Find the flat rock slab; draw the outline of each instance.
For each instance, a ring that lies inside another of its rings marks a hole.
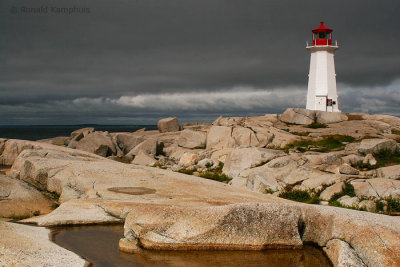
[[[85,266],[86,261],[74,253],[63,248],[50,241],[49,238],[50,230],[44,228],[5,222],[0,222],[0,266],[58,266],[62,267],[67,266]]]
[[[122,223],[122,219],[114,217],[110,214],[101,206],[99,201],[93,200],[70,200],[59,207],[51,213],[46,216],[40,216],[27,219],[20,221],[26,223],[33,223],[42,226],[74,225],[85,224],[97,224],[118,223]]]

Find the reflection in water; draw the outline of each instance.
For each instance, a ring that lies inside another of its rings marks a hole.
[[[80,255],[89,261],[95,266],[242,266],[262,266],[279,267],[294,266],[298,267],[305,266],[331,266],[328,260],[321,250],[308,246],[300,250],[277,250],[255,251],[151,251],[145,250],[141,253],[131,254],[123,253],[118,250],[118,241],[123,235],[123,225],[107,225],[105,226],[79,226],[60,228],[53,228],[53,236],[54,242]]]

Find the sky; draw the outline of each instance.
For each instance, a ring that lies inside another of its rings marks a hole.
[[[31,1],[18,1],[0,0],[0,125],[75,124],[155,124],[162,117],[177,116],[180,122],[199,121],[212,121],[219,116],[251,116],[282,112],[288,107],[305,107],[307,89],[310,53],[305,48],[306,42],[311,40],[311,30],[319,25],[322,19],[333,31],[333,38],[340,43],[335,58],[340,109],[344,112],[382,113],[400,116],[400,1],[342,0],[331,1],[243,0],[155,0]]]

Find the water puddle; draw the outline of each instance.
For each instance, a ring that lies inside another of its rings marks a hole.
[[[111,188],[108,188],[108,190],[113,192],[127,194],[135,195],[139,195],[152,194],[156,192],[156,190],[154,189],[143,187],[115,187]]]
[[[142,253],[132,254],[123,253],[118,250],[118,241],[123,235],[123,225],[104,225],[102,226],[78,226],[58,228],[53,228],[53,241],[63,247],[76,253],[92,263],[92,266],[196,266],[245,266],[296,267],[300,266],[307,267],[326,267],[331,266],[330,262],[321,250],[311,246],[306,246],[302,249],[298,250],[277,250],[255,251],[150,251],[144,250]]]

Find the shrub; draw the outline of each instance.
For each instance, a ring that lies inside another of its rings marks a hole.
[[[327,135],[323,136],[321,140],[305,140],[295,141],[287,145],[286,145],[285,149],[295,148],[301,152],[305,152],[306,151],[311,150],[319,152],[324,152],[328,151],[333,150],[343,149],[346,143],[354,142],[356,140],[353,137],[344,135]]]
[[[156,162],[153,166],[153,167],[163,169],[167,169],[167,167],[163,165],[159,162]]]
[[[178,171],[178,172],[189,175],[192,175],[194,171],[193,169],[189,169],[183,168],[179,170]]]
[[[279,194],[279,197],[291,200],[298,202],[301,202],[311,204],[318,204],[320,201],[319,197],[315,195],[313,196],[311,195],[309,191],[299,190],[295,190],[287,191],[285,190]]]
[[[385,203],[379,200],[377,201],[376,202],[376,211],[379,212],[384,212]]]
[[[317,129],[318,128],[325,128],[329,127],[325,124],[317,122],[314,122],[310,124],[305,126],[307,128]]]
[[[60,197],[60,195],[56,192],[48,192],[48,193],[54,201],[58,202]]]
[[[224,164],[221,162],[219,162],[218,166],[217,166],[214,168],[208,168],[207,171],[200,173],[199,176],[200,177],[217,181],[227,183],[231,180],[233,179],[225,175],[222,171]]]
[[[266,188],[264,193],[267,194],[271,194],[275,193],[275,191],[269,188]]]
[[[309,132],[290,132],[291,134],[299,136],[308,136],[309,134]]]
[[[400,200],[398,199],[394,199],[391,197],[385,199],[387,202],[387,213],[400,212]]]
[[[26,214],[18,215],[12,214],[14,215],[10,215],[9,218],[13,220],[21,220],[31,217],[31,214]]]
[[[400,152],[398,151],[393,152],[389,150],[380,150],[379,152],[373,153],[374,158],[377,160],[377,164],[375,165],[366,164],[362,163],[352,164],[352,166],[358,169],[363,170],[369,170],[392,165],[400,164]]]
[[[398,151],[393,152],[389,150],[380,150],[379,152],[373,153],[374,158],[377,160],[377,165],[382,166],[393,164],[399,164],[400,162],[400,152]]]
[[[232,179],[227,176],[223,173],[218,173],[206,171],[206,172],[200,174],[199,176],[203,178],[209,179],[221,182],[227,183]]]
[[[400,130],[396,129],[391,129],[391,133],[393,134],[400,135]]]

